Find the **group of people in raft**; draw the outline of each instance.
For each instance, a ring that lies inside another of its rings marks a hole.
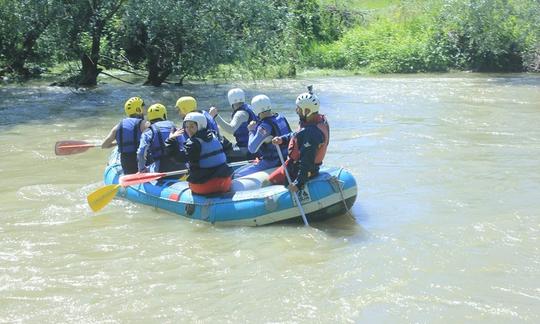
[[[180,97],[175,104],[184,127],[177,129],[172,121],[168,120],[167,109],[163,104],[157,103],[150,106],[146,112],[147,120],[144,119],[144,100],[139,97],[132,97],[125,102],[124,109],[127,117],[114,126],[102,144],[102,148],[109,148],[118,145],[124,175],[140,172],[168,172],[189,168],[187,180],[193,193],[201,195],[226,192],[230,190],[232,178],[244,176],[260,171],[276,168],[270,175],[267,181],[272,184],[284,184],[293,192],[300,191],[308,179],[317,175],[326,152],[329,141],[329,127],[326,117],[319,113],[320,103],[319,99],[311,90],[296,97],[296,112],[300,120],[298,130],[293,132],[284,116],[273,112],[270,98],[262,93],[253,97],[250,105],[246,103],[244,91],[238,87],[228,91],[228,100],[232,108],[231,122],[227,122],[219,115],[217,107],[212,107],[207,111],[198,109],[196,99],[190,96]],[[254,161],[234,171],[227,162],[253,159]],[[234,135],[237,144],[232,144],[220,134],[220,130]],[[286,159],[285,164],[281,164],[277,146]],[[285,166],[291,178],[291,184],[287,180],[284,168]]]

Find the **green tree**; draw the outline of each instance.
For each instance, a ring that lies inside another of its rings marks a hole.
[[[214,71],[221,64],[236,64],[252,67],[263,66],[270,62],[275,62],[279,47],[283,49],[283,39],[287,16],[287,7],[261,0],[243,1],[224,0],[206,1],[181,1],[165,0],[158,3],[148,0],[129,2],[124,18],[125,24],[123,43],[126,55],[131,61],[140,64],[144,63],[148,72],[146,84],[159,85],[171,75],[177,76],[180,84],[186,76],[203,77]]]
[[[456,68],[463,69],[469,69],[477,71],[520,71],[524,70],[523,58],[526,51],[526,40],[531,30],[524,30],[524,22],[517,11],[513,1],[505,0],[445,0],[438,19],[442,43],[452,58]],[[529,1],[527,8],[533,8],[533,1]]]
[[[60,11],[61,9],[59,1],[53,0],[4,0],[0,2],[0,37],[0,60],[3,72],[13,73],[25,79],[29,78],[32,74],[27,65],[28,60],[35,61],[39,59],[36,49],[36,45],[39,39],[46,31]]]
[[[97,84],[97,76],[103,71],[99,66],[100,62],[101,48],[104,34],[108,31],[113,32],[109,30],[110,26],[114,21],[114,17],[123,7],[127,0],[91,0],[85,1],[67,0],[63,0],[63,14],[61,19],[56,20],[56,38],[59,49],[62,52],[64,60],[78,59],[81,63],[81,68],[76,77],[71,81],[78,85],[87,86],[92,86]]]

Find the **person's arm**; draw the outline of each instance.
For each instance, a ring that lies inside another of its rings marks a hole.
[[[143,120],[140,124],[140,128],[141,134],[144,133],[145,130],[150,127],[151,123],[149,121]]]
[[[271,133],[271,129],[268,129],[268,125],[262,124],[257,127],[256,131],[251,129],[249,132],[248,149],[250,153],[255,153],[259,150],[261,145],[265,143],[271,142],[272,138]]]
[[[170,134],[169,138],[165,140],[165,148],[166,154],[172,158],[179,163],[183,163],[187,162],[187,157],[184,149],[185,141],[185,130],[181,128]]]
[[[273,138],[272,139],[272,144],[276,144],[280,145],[283,143],[288,143],[291,139],[292,137],[296,135],[297,132],[291,132],[289,133],[281,136],[277,136]]]
[[[187,161],[185,151],[181,150],[180,149],[179,138],[168,138],[165,142],[165,154],[171,158],[175,161],[180,163],[184,163]]]
[[[137,150],[137,155],[138,169],[140,173],[146,169],[146,161],[147,151],[150,146],[152,138],[153,133],[150,128],[142,134],[139,146]]]
[[[300,158],[298,162],[298,174],[295,180],[294,179],[292,184],[294,184],[298,189],[302,189],[305,183],[308,179],[309,172],[314,169],[315,159],[318,147],[322,143],[324,139],[322,134],[316,130],[312,129],[305,129],[305,131],[300,133],[298,139],[298,144],[300,152]]]
[[[119,124],[116,124],[111,130],[107,136],[103,141],[101,145],[101,148],[106,149],[104,148],[109,148],[113,147],[117,145],[116,140],[116,136],[119,126]]]
[[[287,134],[285,134],[279,137],[281,139],[282,143],[288,143],[291,139],[292,137],[296,135],[296,132],[291,132]]]
[[[249,114],[245,111],[238,111],[234,116],[230,123],[228,123],[219,115],[215,115],[215,119],[219,127],[225,132],[231,135],[239,128],[241,124],[248,121],[249,119]]]

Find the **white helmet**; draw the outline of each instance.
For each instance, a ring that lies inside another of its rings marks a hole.
[[[264,95],[261,94],[256,96],[252,98],[251,104],[253,112],[257,115],[263,112],[271,110],[271,102],[268,96]]]
[[[183,123],[187,122],[188,121],[195,122],[197,125],[198,131],[202,130],[207,128],[207,122],[206,118],[202,113],[196,112],[191,112],[186,115],[183,121]]]
[[[315,94],[308,92],[299,95],[296,99],[296,106],[297,106],[301,109],[303,114],[307,112],[304,110],[309,109],[311,114],[319,111],[320,103],[319,99]]]
[[[232,105],[236,103],[244,103],[245,101],[245,95],[243,90],[239,88],[234,88],[228,91],[228,100],[231,106]]]

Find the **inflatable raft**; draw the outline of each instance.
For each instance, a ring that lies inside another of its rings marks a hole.
[[[263,171],[255,174],[233,180],[232,190],[225,194],[206,196],[192,194],[186,181],[172,180],[162,180],[144,183],[119,189],[117,195],[134,202],[143,204],[171,212],[187,218],[223,225],[259,226],[279,222],[302,222],[301,214],[290,193],[283,185],[274,185],[260,188],[262,178],[266,176]],[[350,173],[342,168],[323,166],[318,176],[309,180],[304,189],[299,192],[299,197],[308,221],[318,221],[343,214],[353,205],[357,195],[357,188],[355,179]],[[123,175],[118,153],[114,150],[104,173],[104,184],[118,184],[119,177]]]

